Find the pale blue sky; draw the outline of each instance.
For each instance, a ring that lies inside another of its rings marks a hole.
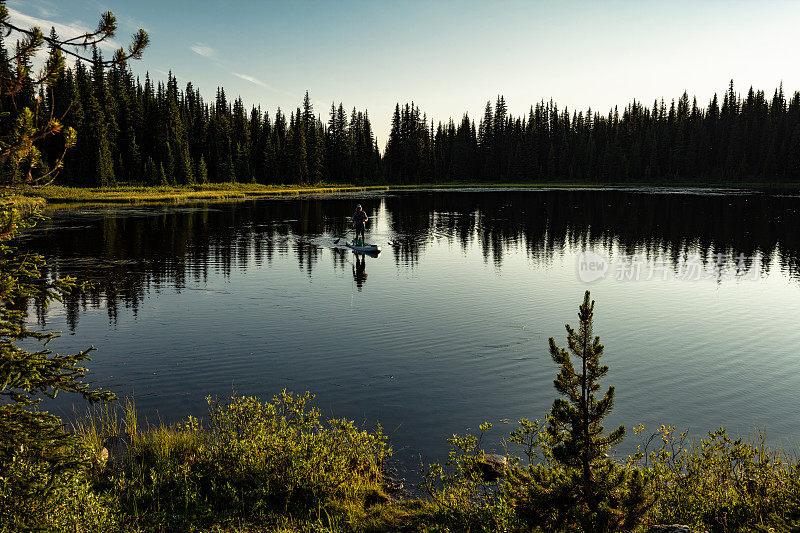
[[[675,99],[686,89],[705,105],[714,92],[723,92],[732,77],[742,93],[751,85],[771,93],[782,80],[787,93],[800,88],[800,2],[780,1],[649,2],[645,1],[484,2],[383,2],[353,1],[319,2],[100,0],[8,0],[16,21],[47,26],[57,22],[65,35],[72,28],[93,28],[101,11],[112,10],[120,20],[119,42],[141,26],[149,32],[152,40],[143,60],[133,66],[136,73],[162,78],[172,69],[182,85],[191,80],[209,100],[221,85],[232,98],[240,94],[247,105],[260,104],[272,114],[278,106],[287,111],[299,105],[306,89],[325,120],[331,101],[368,110],[383,150],[395,102],[415,101],[434,120],[459,119],[465,110],[478,120],[487,101],[503,93],[513,115],[525,113],[533,102],[553,98],[562,107],[606,111],[615,104],[621,107],[635,98],[650,105],[655,98]]]

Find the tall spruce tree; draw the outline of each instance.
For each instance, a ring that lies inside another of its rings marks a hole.
[[[197,165],[195,174],[197,179],[197,182],[201,184],[206,184],[208,181],[208,173],[204,158],[205,157],[201,156]]]
[[[145,163],[144,168],[143,174],[144,182],[148,185],[158,185],[160,178],[159,174],[152,157],[148,157]]]
[[[303,102],[302,117],[303,138],[305,142],[308,173],[308,180],[313,183],[317,183],[321,181],[324,173],[323,163],[324,159],[324,146],[322,142],[323,138],[320,132],[310,99],[308,91],[306,91]]]
[[[292,113],[290,119],[290,125],[287,137],[288,152],[290,176],[294,184],[307,184],[309,179],[307,152],[305,134],[305,128],[300,108],[298,107],[296,112]]]
[[[165,171],[163,163],[159,163],[158,168],[158,186],[166,186],[170,185],[167,175]]]
[[[634,530],[653,503],[653,498],[648,496],[648,480],[641,470],[629,466],[623,469],[610,458],[608,452],[623,439],[625,432],[623,425],[605,435],[602,421],[612,411],[615,387],[609,387],[600,399],[595,395],[600,389],[600,379],[608,373],[608,367],[599,363],[604,349],[593,332],[594,301],[590,301],[590,292],[586,291],[578,312],[579,326],[577,331],[567,324],[567,348],[560,348],[553,337],[549,339],[550,356],[560,367],[553,385],[563,397],[554,401],[545,432],[533,436],[542,448],[546,459],[544,463],[531,462],[526,466],[510,469],[507,488],[519,518],[532,529],[550,532],[566,532],[599,533]],[[512,442],[530,445],[525,436],[530,429],[523,426],[512,434]]]
[[[624,482],[624,474],[608,457],[608,451],[621,442],[625,434],[625,426],[620,426],[605,436],[602,421],[613,409],[615,388],[611,385],[599,400],[594,394],[600,390],[600,380],[607,374],[609,367],[600,363],[604,348],[593,332],[594,301],[590,301],[590,293],[587,289],[578,313],[579,326],[577,331],[566,324],[568,350],[558,346],[554,338],[549,338],[550,356],[560,368],[554,383],[556,390],[565,397],[554,400],[547,432],[554,442],[553,457],[564,468],[568,478],[568,486],[575,488],[567,494],[564,502],[573,508],[585,531],[589,533],[615,531],[623,517],[615,493]],[[580,365],[576,370],[573,359]]]

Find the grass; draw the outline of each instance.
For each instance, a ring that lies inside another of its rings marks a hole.
[[[238,199],[313,194],[374,190],[386,190],[385,186],[364,186],[319,184],[306,186],[249,184],[241,183],[221,183],[208,185],[150,187],[135,185],[122,185],[118,187],[96,188],[66,187],[53,185],[34,189],[21,189],[16,191],[20,196],[28,198],[41,198],[49,204],[86,203],[126,204],[149,203],[170,203],[190,201]]]
[[[783,190],[800,190],[800,184],[793,182],[738,182],[734,183],[688,181],[671,181],[669,182],[610,182],[606,183],[588,182],[526,182],[518,183],[478,182],[450,182],[425,184],[387,185],[388,189],[395,190],[472,188],[479,189],[498,189],[503,188],[526,189],[568,189],[585,188],[592,189],[615,188],[651,188],[655,187],[674,188],[714,189]]]
[[[706,183],[690,182],[652,183],[571,183],[551,182],[529,183],[502,183],[451,182],[443,183],[399,185],[367,185],[335,184],[297,185],[266,185],[251,183],[220,183],[186,186],[146,186],[131,184],[124,184],[117,187],[98,188],[57,186],[53,185],[39,188],[12,190],[19,205],[42,206],[45,201],[49,207],[64,207],[79,204],[127,204],[172,203],[198,201],[240,200],[250,198],[257,198],[381,190],[452,189],[461,188],[484,189],[512,188],[533,189],[557,189],[625,187],[671,187],[765,189],[795,190],[799,187],[797,183]]]
[[[3,203],[8,203],[11,207],[17,209],[21,214],[29,213],[42,208],[45,206],[46,202],[44,198],[33,196],[27,196],[16,194],[12,195],[6,196],[3,199]]]

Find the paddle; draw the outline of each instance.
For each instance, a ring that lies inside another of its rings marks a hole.
[[[334,241],[334,244],[338,244],[340,240],[344,238],[349,232],[350,234],[351,229],[348,229],[345,233]]]

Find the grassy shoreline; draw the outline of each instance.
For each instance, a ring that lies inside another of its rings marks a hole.
[[[209,411],[203,422],[191,416],[183,423],[144,427],[131,401],[119,408],[101,407],[80,418],[72,428],[91,465],[77,482],[56,517],[59,524],[82,523],[75,531],[258,531],[343,533],[493,531],[578,533],[573,526],[539,528],[522,510],[533,505],[537,513],[551,513],[539,501],[566,472],[552,460],[552,442],[546,435],[542,421],[522,421],[507,443],[506,462],[494,479],[485,477],[486,453],[481,445],[484,435],[492,431],[491,424],[482,425],[480,436],[452,436],[448,462],[427,466],[420,488],[424,497],[396,491],[397,483],[385,472],[392,452],[388,438],[379,429],[368,431],[345,419],[327,420],[310,404],[314,396],[283,391],[267,402],[254,397],[208,398]],[[682,523],[700,531],[789,531],[800,524],[796,452],[767,447],[762,432],[736,440],[719,429],[696,441],[670,427],[660,427],[648,440],[641,426],[634,432],[643,443],[640,453],[618,462],[625,476],[638,470],[646,484],[647,510],[628,531],[644,533],[654,524]],[[537,473],[549,482],[534,484],[530,476]]]
[[[58,186],[54,185],[32,189],[7,189],[8,193],[20,198],[21,202],[44,202],[49,208],[72,204],[163,204],[200,201],[238,200],[275,197],[378,191],[395,191],[466,189],[583,189],[626,188],[687,188],[701,190],[713,189],[754,190],[800,190],[800,184],[792,183],[694,183],[570,183],[550,182],[528,183],[472,183],[451,182],[442,183],[398,185],[394,184],[364,185],[340,184],[288,185],[267,185],[248,183],[221,183],[186,186],[161,186],[121,185],[117,187],[99,188]]]
[[[468,182],[451,182],[447,183],[437,183],[412,185],[386,185],[388,190],[447,189],[501,189],[505,188],[518,189],[649,189],[655,188],[664,189],[680,189],[711,190],[789,190],[800,191],[800,183],[763,183],[755,182],[723,183],[709,182],[705,183],[689,182],[666,182],[662,183],[638,182],[611,182],[607,183],[585,182],[566,182],[506,183],[490,182],[486,183]]]
[[[3,198],[3,202],[22,213],[28,213],[46,207],[46,200],[40,197],[33,196],[11,195]]]
[[[187,186],[166,186],[152,187],[133,185],[122,185],[118,187],[96,188],[67,187],[63,186],[49,186],[33,189],[23,189],[10,191],[23,197],[40,198],[49,204],[87,203],[110,204],[169,203],[211,200],[238,200],[250,198],[292,196],[311,194],[324,194],[378,190],[387,190],[387,186],[365,186],[320,184],[307,186],[228,183]]]

